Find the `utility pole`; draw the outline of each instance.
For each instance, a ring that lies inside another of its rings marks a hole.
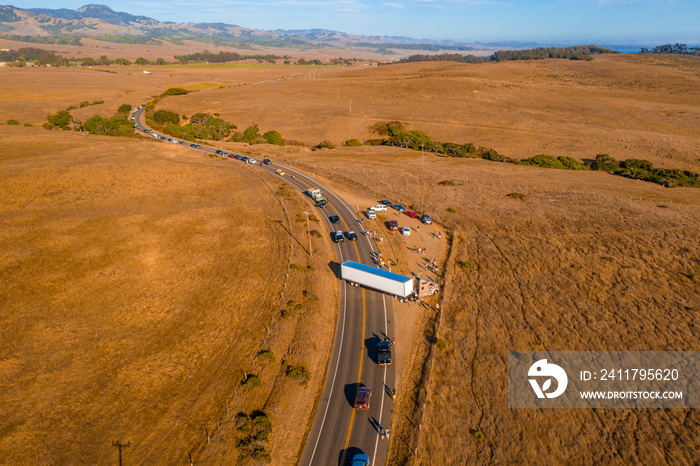
[[[422,169],[424,169],[424,146],[422,143],[421,147],[422,151]]]
[[[118,448],[119,454],[119,466],[122,466],[122,448],[127,448],[131,446],[131,441],[127,442],[129,443],[123,444],[119,441],[114,440],[112,443],[113,446]]]
[[[309,251],[310,257],[312,257],[312,253],[311,238],[310,232],[309,215],[312,212],[306,211],[302,212],[306,215],[307,219],[307,235],[309,239]]]

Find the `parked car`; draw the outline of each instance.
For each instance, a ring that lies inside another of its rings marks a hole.
[[[365,213],[366,217],[370,219],[376,219],[377,217],[375,211],[371,210],[367,210]]]
[[[329,217],[329,221],[334,224],[339,222],[340,221],[340,217],[338,215],[334,215]]]
[[[271,163],[271,162],[268,158],[264,158],[262,163],[266,165],[270,165]]]
[[[223,155],[225,153],[221,150],[216,150],[215,153],[219,155]]]
[[[370,466],[370,460],[369,456],[363,453],[355,454],[352,460],[351,466]]]
[[[387,210],[387,206],[383,205],[379,204],[381,205],[376,205],[369,208],[370,209],[376,212],[386,212]]]
[[[332,238],[335,243],[339,243],[344,241],[343,232],[339,230],[333,233],[332,234]]]
[[[403,227],[401,227],[400,231],[402,235],[406,236],[410,236],[411,232],[409,227],[405,226]]]
[[[191,142],[190,147],[197,149],[201,149],[201,146],[198,144],[192,143]]]
[[[256,159],[252,158],[248,158],[247,161],[247,163],[251,164],[255,164],[257,163]]]
[[[354,406],[355,409],[368,409],[371,396],[371,388],[364,386],[359,388],[356,394]]]
[[[400,212],[405,212],[405,208],[401,205],[399,204],[395,204],[391,206],[396,210]]]
[[[391,342],[386,340],[382,341],[377,344],[377,361],[379,365],[388,365],[392,363],[391,346]]]
[[[245,163],[249,162],[248,161],[248,157],[246,156],[240,156],[239,160],[240,160]]]
[[[405,214],[411,218],[419,218],[420,216],[419,214],[413,211],[407,211]]]
[[[387,200],[383,200],[379,201],[379,203],[387,206],[391,206],[393,203],[391,201]]]
[[[431,219],[427,214],[423,214],[421,218],[421,221],[425,224],[432,224],[432,220]]]
[[[347,238],[352,241],[358,240],[357,239],[357,234],[353,231],[348,231],[346,234]]]
[[[398,230],[398,222],[395,220],[391,220],[389,225],[389,229],[392,230]]]

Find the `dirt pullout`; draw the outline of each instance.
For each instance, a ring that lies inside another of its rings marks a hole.
[[[118,458],[114,440],[132,444],[124,450],[125,460],[142,464],[187,462],[191,453],[196,459],[228,407],[241,411],[265,410],[273,421],[272,457],[283,463],[295,455],[311,412],[291,411],[288,399],[308,395],[307,405],[320,389],[334,323],[333,276],[324,266],[289,272],[290,255],[307,267],[295,241],[304,239],[294,221],[297,211],[306,206],[300,198],[280,201],[276,186],[253,169],[170,145],[25,128],[0,127],[3,188],[0,192],[0,305],[3,309],[0,336],[0,412],[0,461],[11,464],[46,463],[104,463]],[[310,369],[313,377],[307,388],[260,371],[261,386],[245,393],[241,392],[242,374],[258,367],[251,364],[265,340],[276,339],[274,373],[280,373],[281,358]],[[235,435],[216,440],[226,463],[236,462]],[[280,324],[282,293],[305,305]],[[319,240],[313,259],[326,265],[333,257]],[[300,328],[311,322],[321,334],[313,345]],[[318,299],[300,297],[301,290],[310,290]],[[291,280],[285,291],[287,273],[304,278]],[[296,435],[284,436],[285,428]]]
[[[408,208],[424,209],[443,226],[452,229],[455,242],[447,275],[439,334],[425,334],[426,341],[445,340],[445,349],[436,349],[425,397],[417,398],[425,415],[392,441],[392,463],[415,461],[419,464],[562,462],[574,457],[591,462],[693,463],[698,446],[700,419],[694,410],[511,410],[507,406],[507,350],[589,351],[600,350],[698,350],[697,312],[700,307],[700,289],[696,279],[700,269],[700,191],[690,188],[671,189],[599,173],[574,173],[535,168],[495,166],[487,161],[430,158],[423,169],[420,155],[404,150],[341,149],[288,158],[297,165],[305,165],[351,189],[400,202]],[[418,382],[427,375],[426,369],[417,373]]]

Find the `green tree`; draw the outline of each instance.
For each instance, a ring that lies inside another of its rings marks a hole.
[[[279,132],[275,131],[276,130],[272,130],[265,133],[261,136],[265,139],[268,144],[272,144],[280,146],[284,146],[286,144],[285,143]]]
[[[153,120],[161,124],[167,123],[171,123],[178,124],[180,120],[178,114],[174,112],[165,110],[157,110],[153,115]]]
[[[84,130],[92,134],[115,136],[131,136],[134,132],[134,123],[123,117],[119,116],[110,119],[95,115],[87,120],[83,125]]]
[[[609,172],[613,172],[619,168],[619,162],[615,159],[607,154],[598,154],[593,162],[591,162],[590,168],[593,170],[597,170]]]
[[[97,64],[100,65],[107,66],[112,64],[113,63],[106,55],[102,55],[97,61]]]
[[[49,124],[64,129],[69,129],[69,126],[68,126],[73,119],[72,115],[67,111],[59,111],[57,114],[48,116],[47,119]]]
[[[261,137],[259,131],[258,124],[251,126],[246,129],[243,134],[242,141],[247,142],[252,144],[257,142]]]
[[[136,64],[139,65],[146,65],[149,63],[146,59],[142,57],[138,57],[136,60]]]
[[[11,119],[7,121],[7,125],[20,125],[19,121],[12,119]]]
[[[118,109],[118,113],[125,114],[129,113],[132,109],[132,106],[129,104],[122,104]]]

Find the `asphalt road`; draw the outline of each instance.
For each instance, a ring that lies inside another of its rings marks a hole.
[[[394,365],[380,366],[376,364],[376,344],[385,337],[394,336],[392,303],[390,297],[372,290],[350,286],[340,279],[340,295],[337,328],[323,392],[317,406],[313,426],[307,438],[300,465],[349,465],[354,455],[361,452],[369,455],[372,465],[386,464],[389,440],[379,438],[378,429],[390,427],[392,402],[391,391],[395,386]],[[303,193],[311,187],[320,188],[329,205],[324,208],[313,207],[326,222],[330,230],[353,230],[359,235],[356,241],[347,240],[336,245],[337,262],[336,275],[340,274],[339,264],[347,260],[373,265],[377,247],[368,236],[363,234],[364,228],[356,214],[344,201],[325,186],[290,166],[273,163],[269,165],[249,165],[234,159],[229,159],[234,169],[264,170],[294,186],[314,205],[313,201]],[[353,410],[355,393],[359,386],[369,386],[372,392],[369,410]],[[144,119],[145,108],[138,108],[135,115],[135,124],[146,129]],[[201,145],[200,152],[215,154],[216,148]],[[332,225],[327,217],[337,214],[342,220]],[[287,173],[283,176],[275,174],[278,169]]]

